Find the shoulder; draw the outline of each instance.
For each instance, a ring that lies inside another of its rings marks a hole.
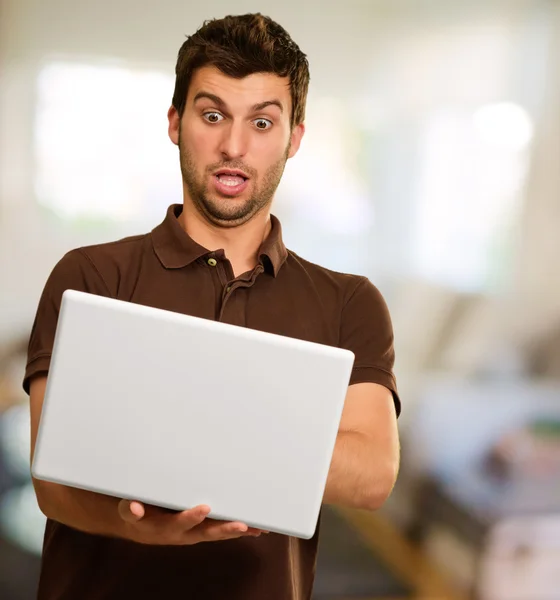
[[[101,286],[107,295],[115,296],[124,275],[131,275],[139,268],[149,240],[149,234],[142,234],[102,243],[77,247],[67,252],[56,265],[51,276],[63,280],[82,279],[95,286]]]
[[[85,259],[97,265],[105,262],[118,263],[123,262],[125,263],[136,255],[140,254],[144,251],[145,245],[148,240],[149,234],[144,234],[126,237],[118,240],[92,245],[78,247],[71,252],[81,255]]]
[[[372,319],[376,322],[390,322],[391,318],[386,300],[379,288],[366,276],[352,273],[336,271],[304,259],[292,251],[288,249],[287,267],[292,277],[298,279],[298,286],[311,288],[324,304],[335,306],[344,321],[359,321],[365,319]]]
[[[291,250],[288,250],[287,266],[289,270],[299,272],[300,276],[307,279],[321,291],[335,291],[347,301],[362,287],[375,287],[367,277],[362,275],[346,272],[336,271],[305,259],[300,256]]]

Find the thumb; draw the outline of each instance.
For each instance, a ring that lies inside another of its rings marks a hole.
[[[121,518],[126,522],[133,523],[137,522],[143,518],[145,514],[145,509],[142,503],[134,501],[123,499],[119,502],[118,511]]]

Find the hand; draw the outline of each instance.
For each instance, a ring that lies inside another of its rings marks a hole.
[[[163,508],[144,504],[136,501],[120,500],[118,507],[119,515],[126,524],[130,539],[136,542],[153,545],[193,545],[201,542],[225,540],[248,536],[257,537],[262,533],[268,532],[249,527],[242,522],[229,522],[206,519],[211,510],[209,506],[202,505],[180,512],[171,512]]]

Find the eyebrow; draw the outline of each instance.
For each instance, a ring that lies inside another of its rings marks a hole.
[[[201,99],[207,99],[213,102],[217,106],[226,111],[227,107],[226,103],[222,99],[216,95],[209,92],[201,91],[195,95],[193,102],[194,103]],[[252,112],[257,112],[269,106],[277,106],[283,113],[284,108],[280,100],[276,99],[265,101],[257,104],[252,107]]]

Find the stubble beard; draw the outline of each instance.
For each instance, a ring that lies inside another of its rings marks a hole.
[[[196,167],[192,154],[185,146],[182,139],[181,130],[179,130],[179,147],[181,171],[184,184],[195,208],[207,221],[216,226],[228,228],[239,226],[249,221],[256,215],[271,205],[285,168],[289,153],[290,144],[286,149],[282,158],[268,168],[263,176],[261,185],[257,187],[258,173],[240,161],[234,160],[207,166],[202,177],[198,176]],[[240,169],[249,175],[252,188],[251,195],[246,199],[222,197],[218,195],[212,195],[209,191],[207,183],[209,175],[221,168]]]

